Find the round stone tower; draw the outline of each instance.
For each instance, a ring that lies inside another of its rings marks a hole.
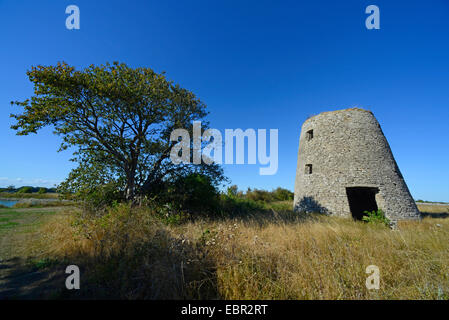
[[[362,219],[364,212],[382,209],[386,216],[394,221],[404,219],[416,219],[420,217],[418,209],[401,174],[385,137],[378,122],[371,111],[355,108],[329,112],[324,112],[308,119],[303,124],[300,137],[294,197],[294,207],[297,212],[318,212],[344,216],[351,216],[356,219]]]

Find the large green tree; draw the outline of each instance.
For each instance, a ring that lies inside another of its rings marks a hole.
[[[174,164],[170,159],[170,150],[176,142],[170,141],[170,134],[174,129],[183,128],[192,131],[192,121],[201,120],[203,129],[208,128],[204,118],[207,114],[205,105],[193,93],[166,79],[165,74],[159,74],[148,68],[131,68],[121,62],[96,66],[92,65],[82,70],[77,70],[65,63],[59,63],[55,66],[41,66],[33,67],[26,73],[34,86],[34,95],[24,101],[10,102],[22,108],[22,113],[10,115],[18,121],[11,127],[20,135],[27,135],[47,126],[54,127],[54,133],[63,137],[60,151],[69,148],[75,148],[73,161],[78,162],[79,166],[71,172],[64,185],[75,192],[84,188],[88,190],[100,185],[112,184],[118,187],[126,199],[131,200],[160,189],[160,185],[170,180],[175,181],[181,176],[197,173],[207,175],[215,183],[219,183],[223,178],[222,169],[216,165],[208,165]]]

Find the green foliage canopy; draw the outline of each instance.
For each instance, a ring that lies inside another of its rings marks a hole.
[[[33,67],[26,73],[34,86],[34,95],[24,101],[16,101],[10,103],[23,108],[23,113],[10,115],[17,121],[12,127],[20,135],[36,133],[42,128],[49,126],[54,127],[54,133],[63,137],[60,151],[69,148],[75,148],[73,161],[78,162],[78,167],[73,170],[60,188],[72,192],[87,192],[104,185],[116,185],[127,200],[134,200],[140,196],[157,191],[159,185],[193,173],[207,174],[214,183],[218,183],[224,179],[222,169],[216,165],[173,164],[169,158],[171,148],[176,142],[170,141],[170,134],[174,129],[183,128],[192,131],[192,121],[197,120],[203,121],[202,126],[205,131],[208,124],[203,120],[207,114],[205,105],[193,93],[166,79],[164,73],[159,74],[148,68],[131,68],[122,63],[115,62],[97,66],[92,65],[82,70],[77,70],[65,63],[59,63],[55,66],[41,66]]]

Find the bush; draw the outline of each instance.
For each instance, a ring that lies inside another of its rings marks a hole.
[[[47,188],[46,188],[40,187],[42,188],[39,188],[38,192],[39,194],[43,194],[47,193]]]
[[[375,223],[384,224],[388,226],[390,225],[390,220],[385,216],[384,212],[380,209],[378,209],[380,210],[368,212],[370,211],[364,211],[365,216],[361,219],[364,221],[370,223]]]
[[[19,188],[17,192],[18,193],[32,193],[33,191],[33,187],[28,186],[24,186],[24,187]]]
[[[251,191],[250,189],[246,192],[245,196],[247,199],[255,201],[271,202],[274,201],[274,198],[271,192],[265,190],[261,190],[255,189]]]
[[[260,201],[256,201],[236,196],[230,196],[223,193],[220,197],[219,205],[220,209],[219,214],[224,217],[231,217],[229,218],[237,217],[248,216],[255,213],[260,213],[266,210],[264,203]]]
[[[105,210],[110,207],[124,200],[123,194],[120,190],[116,184],[111,182],[107,184],[97,186],[93,188],[87,189],[83,189],[73,194],[69,192],[61,187],[59,191],[62,192],[62,199],[74,200],[80,202],[84,209],[85,210],[90,213],[100,214]]]
[[[294,196],[294,193],[289,190],[279,187],[272,192],[272,193],[275,200],[282,201],[293,200]]]
[[[218,200],[219,194],[217,188],[212,183],[211,179],[205,175],[195,173],[176,179],[176,181],[168,186],[167,194],[162,196],[166,203],[171,203],[176,206],[179,210],[187,212],[191,214],[212,213],[218,209]]]
[[[278,188],[272,191],[263,190],[257,189],[250,189],[249,187],[245,194],[237,189],[237,186],[233,185],[227,189],[226,195],[231,196],[245,198],[252,201],[261,201],[267,203],[278,201],[293,201],[294,194],[290,190],[278,187]]]
[[[238,187],[237,185],[233,185],[229,187],[228,187],[226,192],[227,196],[232,197],[236,197],[240,195],[242,195],[242,193],[238,191]]]

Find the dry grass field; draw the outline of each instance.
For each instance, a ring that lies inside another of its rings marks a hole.
[[[82,287],[74,298],[171,299],[203,299],[210,298],[233,299],[449,299],[449,219],[445,219],[449,206],[420,205],[420,210],[428,212],[422,221],[400,222],[398,230],[392,230],[382,225],[373,225],[348,219],[313,215],[306,217],[294,217],[288,212],[275,212],[270,216],[256,216],[246,219],[212,220],[202,219],[177,225],[168,225],[153,217],[148,211],[119,206],[103,217],[92,220],[74,219],[74,215],[57,215],[42,228],[49,258],[80,266],[83,274]],[[365,271],[370,264],[380,268],[380,290],[368,290],[364,284],[368,275]],[[67,290],[58,297],[66,298]]]

